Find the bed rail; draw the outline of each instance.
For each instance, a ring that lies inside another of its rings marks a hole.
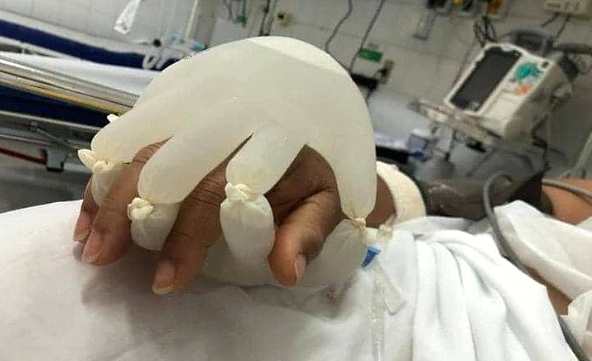
[[[39,68],[0,56],[0,85],[45,97],[66,102],[87,108],[110,113],[121,114],[131,109],[137,99],[137,95],[55,72]]]

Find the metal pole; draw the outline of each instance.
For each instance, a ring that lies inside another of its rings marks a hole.
[[[0,85],[46,97],[110,113],[122,114],[132,108],[138,96],[130,93],[62,74],[32,66],[0,56]]]
[[[87,125],[81,124],[43,117],[0,110],[0,123],[6,123],[19,124],[28,127],[32,123],[36,123],[45,125],[56,128],[71,129],[69,130],[80,132],[93,134],[98,132],[101,128],[96,126]]]

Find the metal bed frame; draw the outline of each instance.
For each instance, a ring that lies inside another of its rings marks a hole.
[[[39,68],[0,56],[0,86],[21,91],[47,99],[55,100],[74,105],[78,107],[107,113],[122,114],[132,108],[138,96],[130,93],[59,73]],[[0,110],[0,139],[23,142],[40,146],[46,151],[46,165],[49,169],[62,170],[66,159],[80,148],[87,147],[94,134],[100,129],[99,127],[15,112]]]

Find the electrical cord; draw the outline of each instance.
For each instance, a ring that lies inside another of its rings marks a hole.
[[[556,45],[552,48],[555,50],[560,51],[567,53],[575,54],[588,55],[592,56],[592,46],[586,44],[576,43],[563,43]]]
[[[487,15],[485,15],[474,22],[473,29],[475,39],[470,44],[464,55],[460,65],[454,78],[453,85],[459,80],[463,72],[475,45],[475,42],[479,44],[482,48],[488,42],[497,42],[502,39],[509,36],[511,32],[503,33],[502,35],[498,36],[496,28]]]
[[[484,15],[477,19],[474,24],[473,27],[474,34],[481,47],[483,47],[489,42],[498,42],[498,37],[496,29],[488,15]]]
[[[590,198],[592,201],[592,191],[570,184],[557,180],[547,179],[543,179],[542,184],[553,187],[562,189],[570,192],[581,197]]]
[[[532,129],[531,132],[531,137],[535,146],[542,148],[543,152],[542,155],[542,159],[545,169],[547,169],[550,167],[549,163],[549,155],[551,138],[552,132],[551,128],[550,115],[549,113],[544,113],[540,118]],[[546,131],[546,138],[537,135],[538,131],[544,124]],[[555,109],[560,105],[557,101],[553,106],[553,109]]]
[[[571,19],[571,15],[566,15],[560,27],[556,33],[555,36],[555,40],[559,39],[560,37],[563,33],[566,28],[567,25]]]
[[[353,0],[347,0],[348,5],[348,9],[345,15],[339,20],[328,39],[327,39],[325,44],[324,47],[325,52],[333,56],[329,48],[331,43],[334,39],[343,23],[350,17],[353,11]]]
[[[529,273],[503,234],[500,227],[491,202],[491,189],[494,183],[501,178],[505,178],[511,181],[511,179],[508,175],[501,173],[496,173],[486,181],[483,191],[483,204],[485,213],[491,224],[494,235],[500,247],[507,257],[509,261],[524,273],[529,274]]]
[[[457,70],[454,80],[451,85],[452,86],[457,83],[463,73],[463,72],[469,61],[470,56],[477,42],[476,40],[473,40],[469,45],[464,55],[460,65]]]
[[[491,224],[493,230],[494,236],[497,241],[500,248],[506,255],[508,259],[513,265],[526,274],[530,276],[529,272],[521,261],[508,241],[505,237],[499,225],[498,219],[493,209],[491,201],[491,188],[496,181],[502,178],[511,179],[508,175],[498,172],[491,176],[486,182],[482,193],[484,211]],[[590,361],[566,323],[560,315],[556,315],[565,339],[578,361]],[[566,185],[562,183],[561,186]]]
[[[259,32],[259,36],[266,36],[270,35],[268,31],[266,31],[266,26],[271,9],[271,0],[265,0],[265,4],[263,8],[263,17],[261,21]]]
[[[381,12],[386,0],[380,0],[380,2],[363,36],[359,46],[353,56],[350,62],[348,69],[351,73],[352,72],[359,53],[361,51],[365,44],[371,31],[375,24]]]
[[[540,27],[544,28],[551,24],[552,23],[559,18],[559,13],[554,13],[549,19],[540,24]]]

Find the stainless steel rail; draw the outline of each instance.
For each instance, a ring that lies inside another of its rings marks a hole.
[[[18,113],[11,112],[0,110],[0,124],[12,123],[27,126],[35,123],[49,126],[53,126],[80,132],[93,134],[99,131],[101,128],[99,127],[69,122],[48,118]]]
[[[110,113],[122,114],[131,109],[137,99],[137,95],[55,72],[43,69],[0,56],[0,85],[50,98],[63,101],[85,107]]]
[[[87,147],[93,135],[101,129],[98,127],[68,122],[47,118],[23,114],[4,111],[0,111],[0,139],[13,140],[17,140],[34,144],[58,147],[70,150],[74,150]]]

